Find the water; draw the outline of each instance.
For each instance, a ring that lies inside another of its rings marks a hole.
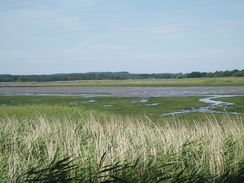
[[[244,95],[215,95],[213,96],[208,96],[205,98],[198,99],[200,100],[198,101],[203,102],[209,104],[208,106],[204,107],[197,107],[199,108],[194,107],[184,110],[186,109],[179,109],[175,112],[162,114],[163,116],[167,115],[171,115],[180,114],[196,112],[207,113],[226,113],[224,112],[213,110],[219,107],[222,107],[234,105],[236,104],[227,102],[219,101],[212,100],[215,99],[229,97],[231,97],[244,96]],[[227,112],[230,114],[242,114],[244,113],[231,112]]]
[[[143,98],[138,100],[134,100],[130,103],[145,103],[149,101],[148,99]]]
[[[151,104],[144,104],[147,106],[156,106],[160,104],[161,103],[155,103]]]

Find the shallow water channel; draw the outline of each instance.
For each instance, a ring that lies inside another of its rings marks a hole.
[[[209,104],[208,106],[204,107],[193,107],[189,109],[179,109],[175,112],[162,114],[163,115],[172,115],[177,114],[190,113],[194,112],[209,113],[227,113],[225,112],[224,112],[213,110],[219,107],[224,107],[232,105],[235,105],[235,103],[224,102],[222,101],[216,101],[212,99],[215,99],[227,97],[231,97],[244,96],[244,95],[215,95],[213,96],[208,96],[205,98],[198,99],[200,100],[198,101],[203,102]],[[242,114],[244,113],[231,112],[227,112],[230,114]]]

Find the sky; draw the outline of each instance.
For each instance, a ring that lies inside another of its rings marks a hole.
[[[44,74],[67,73],[104,72],[110,71],[114,72],[125,71],[133,73],[188,73],[193,71],[210,72],[239,69],[244,69],[244,0],[238,0],[132,0],[0,0],[0,74]]]

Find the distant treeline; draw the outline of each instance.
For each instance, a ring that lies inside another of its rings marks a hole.
[[[200,72],[196,71],[189,73],[184,74],[180,73],[168,73],[146,74],[135,74],[127,72],[101,72],[79,73],[61,74],[39,75],[18,75],[0,74],[0,82],[29,82],[36,81],[40,82],[49,81],[62,81],[83,80],[115,80],[136,79],[159,79],[180,78],[193,78],[214,77],[244,77],[244,70],[239,70],[235,69],[235,70],[220,71],[212,72]]]

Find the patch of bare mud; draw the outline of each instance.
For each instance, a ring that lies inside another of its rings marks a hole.
[[[237,94],[244,94],[244,86],[223,86],[219,87],[215,86],[208,87],[0,87],[0,95],[11,95],[9,96],[15,95],[38,96],[69,96],[92,97],[105,96],[122,97],[174,97],[195,96],[214,95]]]

